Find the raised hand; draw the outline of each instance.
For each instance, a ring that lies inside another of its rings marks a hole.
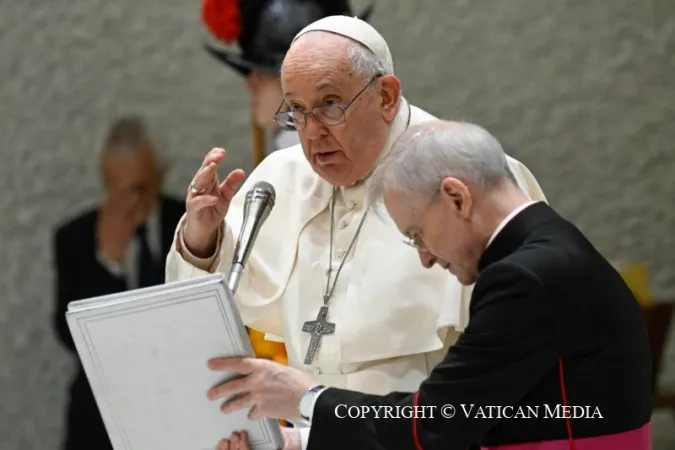
[[[187,193],[186,202],[186,208],[187,216],[183,231],[183,237],[188,250],[197,257],[206,257],[211,255],[215,249],[216,232],[228,211],[230,203],[237,189],[246,177],[242,169],[235,169],[221,183],[218,178],[217,168],[219,163],[225,158],[226,152],[221,148],[214,148],[206,156],[200,168],[195,175]]]

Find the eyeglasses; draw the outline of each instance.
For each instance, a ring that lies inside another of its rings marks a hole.
[[[292,110],[282,112],[281,109],[285,102],[285,100],[281,103],[275,115],[275,121],[282,130],[291,131],[301,131],[307,126],[307,118],[310,114],[319,122],[326,126],[331,126],[340,124],[345,121],[345,112],[350,105],[376,80],[382,76],[378,74],[371,79],[350,101],[343,106],[335,105],[327,105],[314,108],[309,111]]]
[[[422,239],[418,236],[420,235],[415,235],[415,236],[404,239],[403,242],[407,245],[417,250],[421,250],[423,246],[423,244]]]

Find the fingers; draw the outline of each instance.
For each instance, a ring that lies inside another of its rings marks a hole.
[[[246,432],[242,432],[241,434],[240,432],[241,444],[241,450],[248,450],[249,448],[249,443],[248,436]]]
[[[213,148],[205,157],[200,168],[195,176],[193,180],[196,188],[199,191],[207,191],[213,188],[217,181],[217,166],[224,158],[226,154],[225,150],[221,148]]]
[[[260,410],[256,407],[258,406],[254,404],[252,408],[250,410],[248,414],[249,421],[250,420],[258,420],[263,418],[263,416],[257,412]]]
[[[248,394],[238,396],[234,397],[227,401],[222,404],[220,408],[221,412],[225,414],[229,414],[254,405],[253,398],[252,396]]]
[[[229,396],[241,395],[248,392],[248,380],[245,376],[227,381],[217,386],[212,387],[207,393],[208,399],[213,400]]]
[[[204,168],[214,162],[216,165],[222,161],[226,155],[226,151],[221,148],[214,148],[208,152],[203,161],[201,168]]]
[[[219,188],[221,197],[223,197],[227,202],[231,201],[237,190],[245,178],[245,173],[242,169],[237,169],[232,171],[220,185]]]
[[[249,450],[249,442],[248,437],[246,432],[234,432],[229,439],[223,439],[218,443],[217,450]]]
[[[217,163],[212,162],[203,167],[198,171],[193,180],[196,189],[201,192],[210,192],[216,185],[218,181],[217,176]],[[194,196],[199,194],[193,193],[190,186],[188,189],[188,196]]]
[[[255,359],[242,357],[225,357],[221,358],[213,358],[208,361],[208,368],[215,371],[223,371],[234,372],[238,374],[245,375],[249,374],[253,371]]]

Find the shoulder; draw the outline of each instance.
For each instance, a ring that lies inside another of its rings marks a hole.
[[[486,268],[480,275],[473,290],[470,305],[470,319],[468,327],[472,329],[483,327],[489,330],[494,330],[524,326],[540,320],[552,323],[553,313],[555,306],[553,299],[546,295],[544,284],[537,274],[528,267],[511,260],[501,260]]]
[[[98,213],[98,208],[92,208],[84,212],[67,218],[59,223],[56,228],[55,234],[58,236],[67,236],[73,234],[80,233],[88,229],[93,230]]]
[[[53,239],[57,247],[63,245],[68,245],[75,241],[81,241],[88,236],[93,236],[95,229],[98,212],[98,208],[92,208],[84,212],[66,219],[61,222],[56,226]]]
[[[554,286],[579,277],[588,272],[589,264],[594,264],[602,257],[583,234],[572,224],[562,218],[556,218],[535,229],[532,234],[522,247],[506,259],[527,268],[536,274],[545,284]]]
[[[418,107],[410,103],[411,115],[411,125],[417,124],[425,122],[438,120],[438,118],[419,107]]]
[[[474,288],[474,297],[484,297],[489,298],[517,293],[536,292],[543,290],[543,284],[537,273],[517,259],[506,258],[489,266],[479,275]]]
[[[539,226],[534,229],[523,245],[514,252],[485,270],[485,274],[492,278],[498,273],[511,274],[515,271],[535,277],[546,292],[558,296],[572,289],[578,289],[581,284],[592,283],[593,273],[597,272],[597,265],[602,262],[602,258],[592,245],[575,226],[560,217]]]

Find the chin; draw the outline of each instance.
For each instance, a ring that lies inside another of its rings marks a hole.
[[[353,184],[356,180],[352,181],[352,177],[348,170],[343,166],[339,164],[331,165],[326,165],[315,163],[313,166],[314,170],[320,177],[333,186],[347,186]]]
[[[455,274],[456,277],[460,283],[464,286],[469,286],[475,283],[476,279],[476,277],[472,275],[466,274],[468,273],[458,273],[460,274]]]

